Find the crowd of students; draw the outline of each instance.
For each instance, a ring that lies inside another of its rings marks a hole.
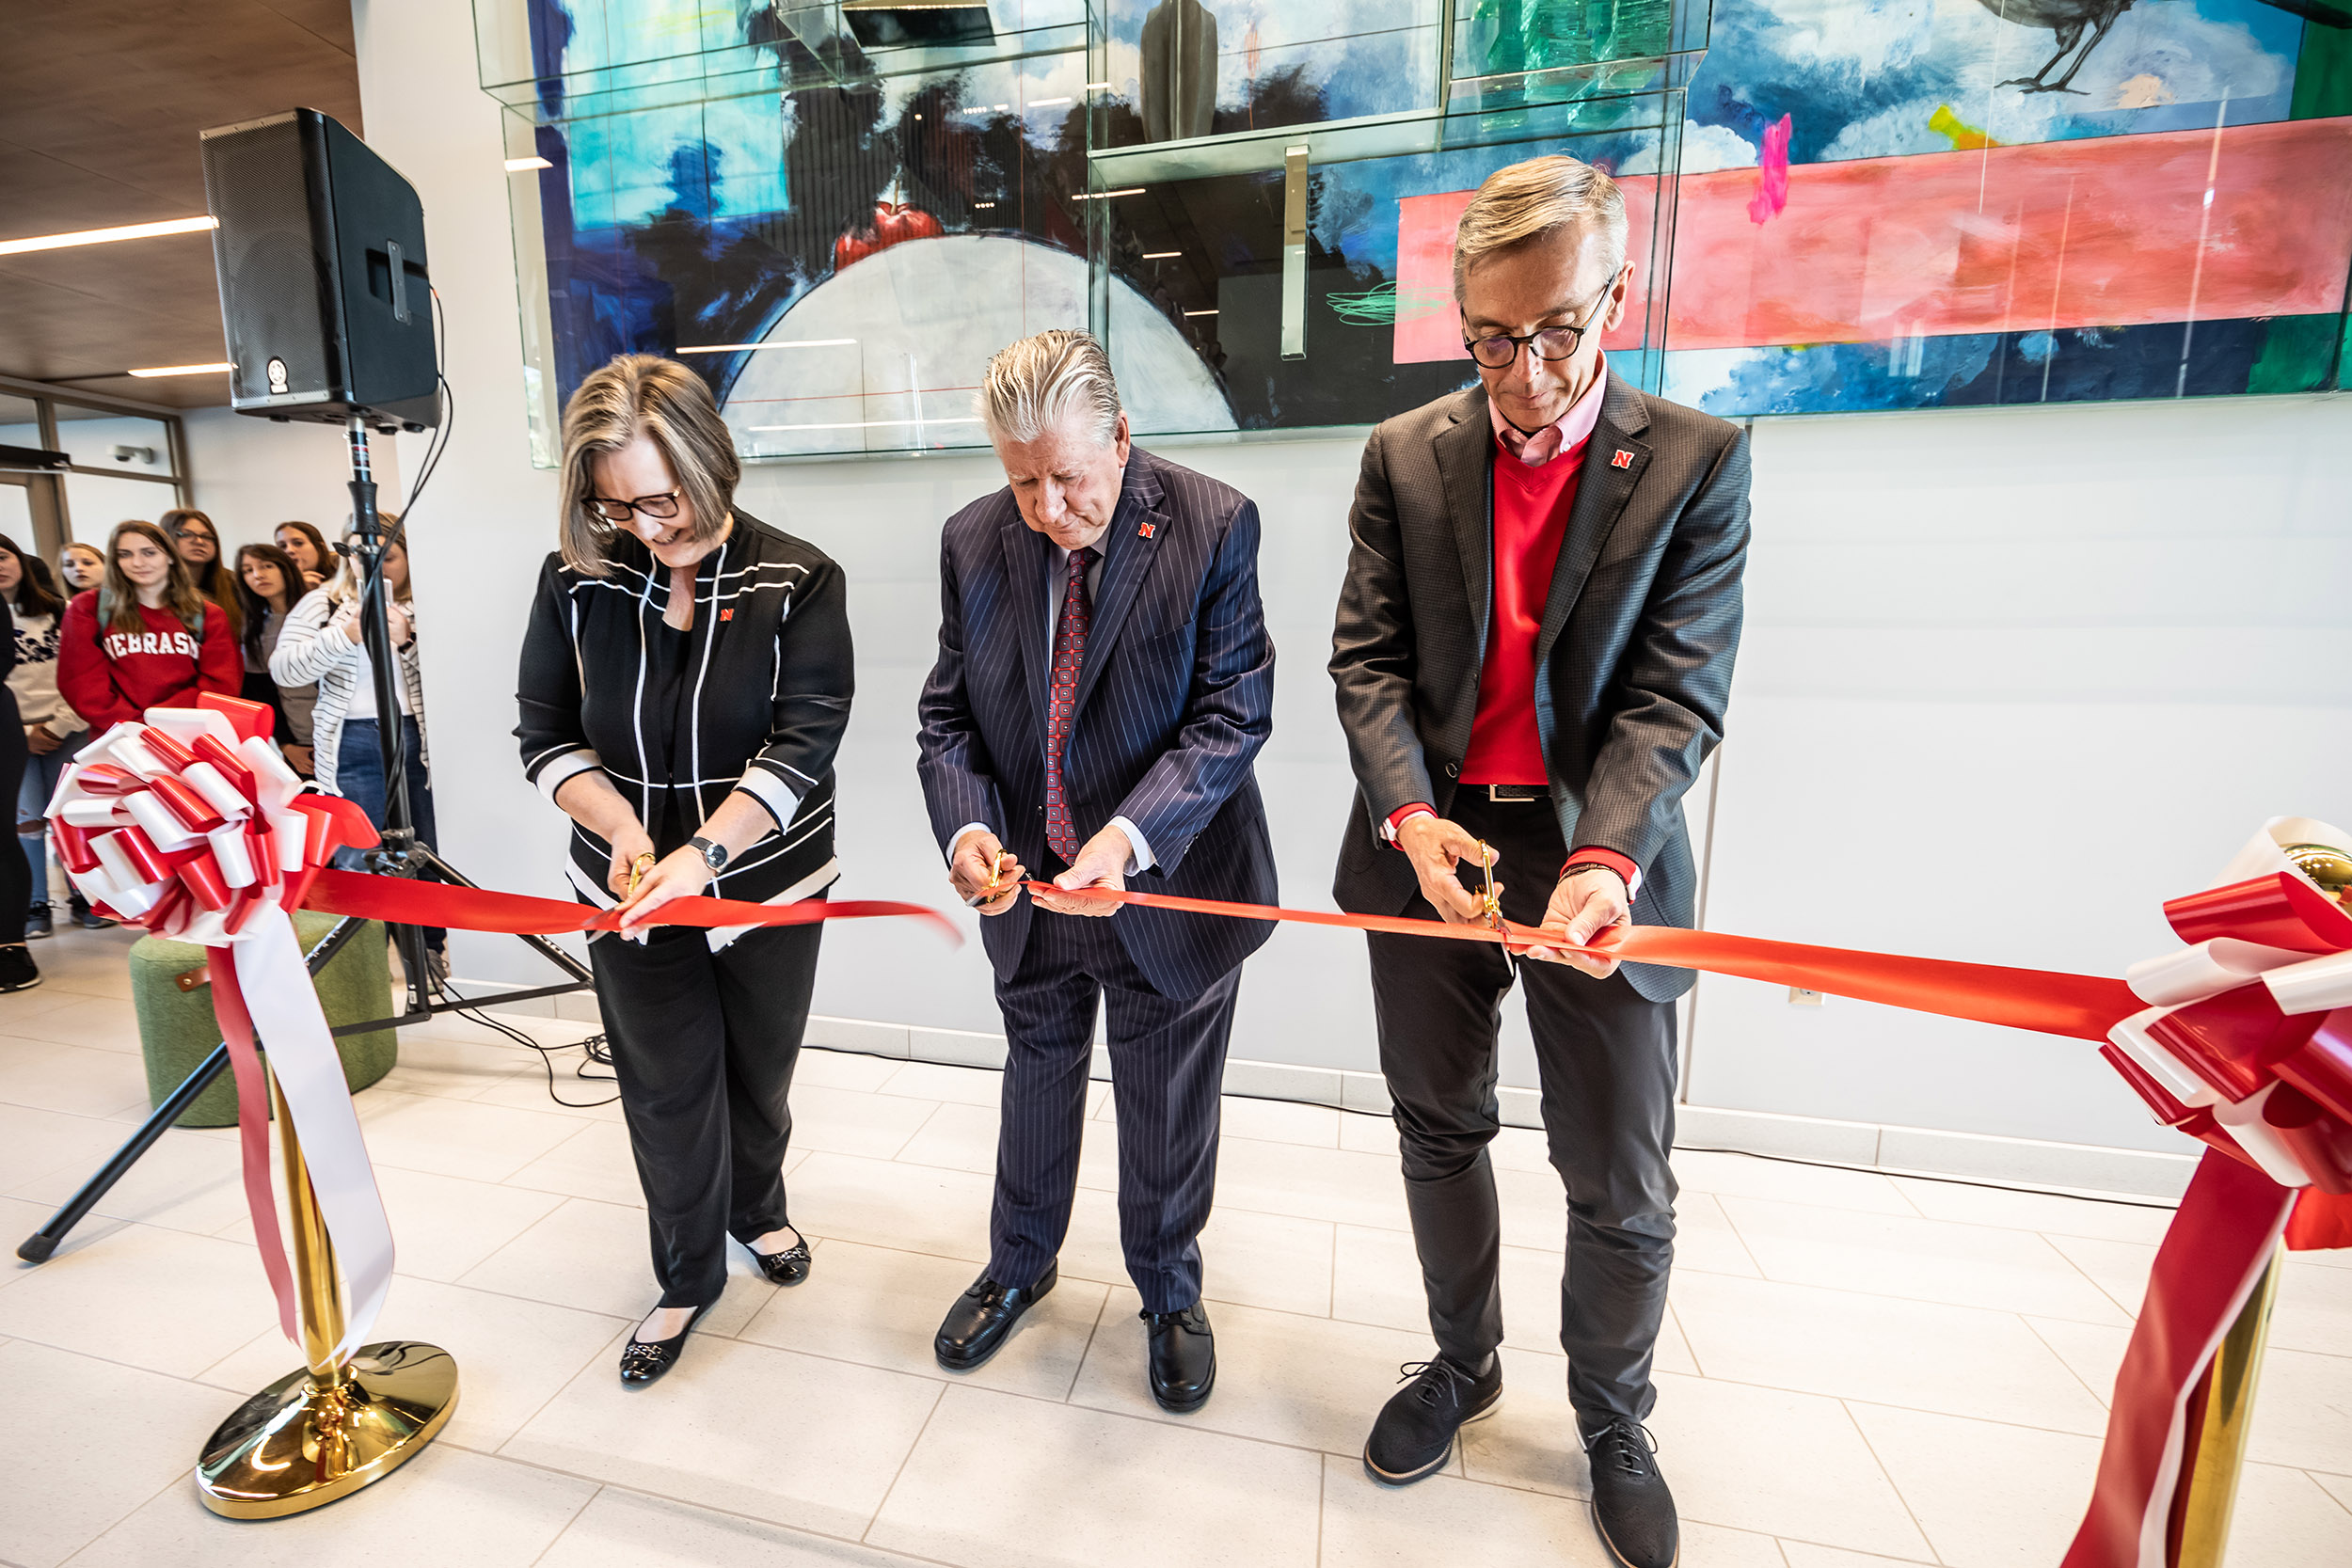
[[[0,991],[21,990],[40,982],[27,942],[54,934],[45,811],[66,766],[90,738],[155,706],[185,705],[206,690],[264,703],[277,716],[275,738],[291,766],[324,790],[357,800],[382,828],[386,795],[371,664],[359,629],[359,593],[349,553],[308,521],[280,523],[270,544],[246,544],[226,562],[217,529],[203,511],[175,508],[154,521],[126,520],[114,527],[104,546],[67,544],[53,566],[0,534],[0,703],[15,713],[0,712],[0,798],[15,798],[21,856],[0,855]],[[433,804],[425,768],[422,689],[417,663],[415,613],[398,517],[386,513],[388,617],[402,666],[399,690],[412,811],[423,838],[432,843]],[[68,918],[91,930],[114,925],[72,890]]]

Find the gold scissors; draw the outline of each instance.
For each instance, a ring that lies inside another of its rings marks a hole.
[[[657,857],[652,851],[639,853],[632,861],[628,880],[623,900],[624,904],[632,898],[645,874],[656,864]]]
[[[978,892],[963,900],[967,908],[977,908],[997,898],[1004,891],[1000,881],[1007,863],[1015,861],[1016,857],[1009,851],[1001,851],[992,863],[990,879]]]
[[[1499,890],[1493,877],[1492,868],[1496,856],[1486,841],[1481,840],[1478,845],[1482,854],[1482,872],[1484,879],[1480,913],[1486,924],[1498,933],[1505,932],[1505,925],[1501,906]]]

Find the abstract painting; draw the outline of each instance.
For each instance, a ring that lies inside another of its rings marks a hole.
[[[1724,416],[2300,391],[2339,385],[2352,256],[2352,0],[991,0],[993,43],[961,51],[863,50],[830,6],[763,0],[507,0],[530,42],[527,78],[492,87],[525,119],[541,159],[526,214],[546,257],[546,378],[558,399],[614,352],[678,353],[705,372],[750,456],[976,444],[969,391],[995,346],[1043,325],[1099,325],[1145,431],[1267,429],[1370,423],[1470,380],[1449,293],[1453,222],[1486,172],[1536,151],[1571,150],[1619,176],[1635,223],[1636,300],[1608,347],[1621,372]],[[1317,157],[1308,184],[1306,356],[1280,354],[1285,138],[1426,121],[1423,146]],[[1132,184],[1104,185],[1118,157],[1171,145],[1200,154]]]

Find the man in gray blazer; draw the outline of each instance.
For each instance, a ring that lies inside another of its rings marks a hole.
[[[1352,546],[1330,664],[1359,785],[1335,879],[1336,900],[1351,912],[1479,921],[1489,864],[1505,918],[1558,933],[1561,948],[1534,947],[1522,966],[1499,946],[1374,933],[1369,939],[1379,1039],[1438,1353],[1381,1411],[1364,1452],[1375,1480],[1401,1485],[1444,1467],[1461,1424],[1489,1412],[1500,1396],[1499,1208],[1486,1148],[1497,1131],[1497,1024],[1503,993],[1524,977],[1551,1162],[1565,1183],[1568,1216],[1561,1336],[1602,1540],[1630,1568],[1670,1568],[1678,1548],[1675,1507],[1645,1428],[1673,1243],[1674,1002],[1692,976],[1572,951],[1613,924],[1691,924],[1696,878],[1680,800],[1723,732],[1749,531],[1747,442],[1738,427],[1638,391],[1604,364],[1599,340],[1621,320],[1630,276],[1623,198],[1606,174],[1557,154],[1505,167],[1484,182],[1456,230],[1454,292],[1481,384],[1381,424],[1368,442],[1350,520]]]

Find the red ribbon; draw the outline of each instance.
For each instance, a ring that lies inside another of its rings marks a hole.
[[[621,930],[620,911],[594,909],[580,903],[325,868],[315,875],[302,906],[334,914],[404,924],[503,934],[549,934]],[[681,897],[660,907],[644,925],[707,928],[797,926],[838,919],[905,917],[922,920],[961,944],[961,933],[944,915],[923,905],[880,900],[810,900],[776,905],[697,896]]]

